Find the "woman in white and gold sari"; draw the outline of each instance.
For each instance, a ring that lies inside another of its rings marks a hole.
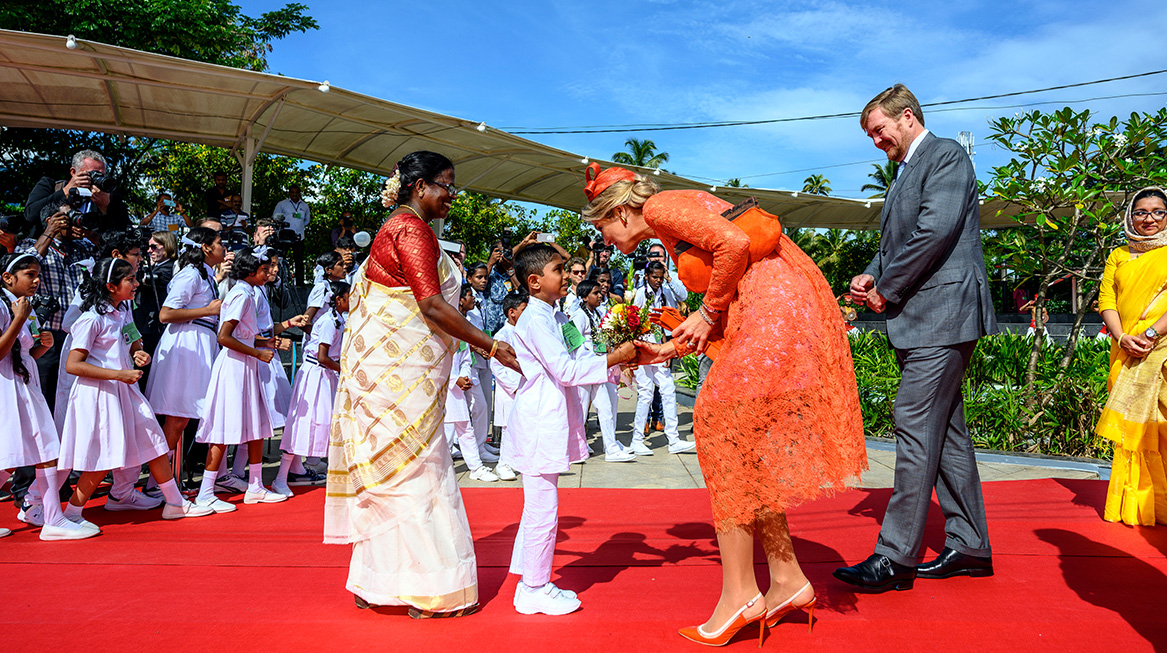
[[[443,431],[444,399],[455,341],[463,340],[480,353],[517,370],[513,349],[470,325],[453,305],[462,283],[454,262],[441,251],[429,221],[444,220],[455,195],[453,164],[444,156],[430,152],[413,152],[400,161],[382,196],[384,204],[397,207],[375,237],[369,260],[359,269],[350,294],[350,312],[341,355],[341,370],[330,441],[324,542],[354,544],[347,585],[359,606],[408,606],[411,617],[457,616],[476,611],[478,604],[477,573],[473,542]]]
[[[1110,394],[1096,429],[1097,434],[1114,442],[1114,457],[1103,519],[1134,525],[1167,524],[1167,385],[1164,375],[1167,364],[1167,338],[1161,337],[1167,329],[1167,196],[1161,188],[1149,187],[1138,192],[1126,211],[1125,228],[1128,244],[1113,251],[1108,259],[1099,293],[1099,307],[1108,331],[1113,339],[1108,387]]]

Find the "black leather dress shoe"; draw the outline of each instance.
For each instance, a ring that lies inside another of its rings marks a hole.
[[[873,554],[866,560],[853,566],[836,569],[833,574],[838,579],[872,593],[882,593],[893,589],[899,591],[907,590],[912,588],[917,574],[915,567],[902,565],[881,554]]]
[[[928,579],[941,579],[959,575],[967,575],[971,577],[985,577],[994,575],[991,557],[978,557],[966,555],[946,547],[935,560],[916,566],[917,577]]]

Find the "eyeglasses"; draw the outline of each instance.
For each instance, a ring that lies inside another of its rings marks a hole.
[[[161,250],[165,248],[162,245],[153,243],[149,243],[151,244],[148,244],[148,250],[152,251],[157,250]]]
[[[1167,210],[1159,209],[1151,211],[1141,210],[1136,210],[1132,212],[1132,216],[1136,219],[1141,219],[1153,215],[1154,218],[1158,220],[1167,217]]]
[[[444,189],[452,196],[457,196],[458,191],[453,184],[447,184],[434,181],[432,182],[428,182],[440,187]]]

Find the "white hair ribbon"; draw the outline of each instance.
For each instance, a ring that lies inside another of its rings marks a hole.
[[[271,261],[272,257],[272,253],[269,247],[262,245],[252,250],[252,255],[261,260]]]
[[[181,237],[180,242],[184,247],[193,248],[201,248],[200,244],[192,240],[185,235]]]
[[[39,257],[31,253],[25,253],[18,256],[11,261],[7,267],[4,272],[6,273],[12,273],[13,268],[15,267],[17,263],[26,258],[31,258],[36,259],[39,263]]]

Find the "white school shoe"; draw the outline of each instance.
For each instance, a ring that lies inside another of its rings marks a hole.
[[[100,533],[101,529],[95,524],[85,519],[81,516],[74,518],[69,517],[66,515],[67,520],[86,529],[96,531]]]
[[[566,615],[579,609],[582,604],[578,598],[570,595],[549,582],[541,587],[532,589],[520,580],[516,588],[513,603],[517,612],[530,615],[540,613],[555,616]]]
[[[643,441],[636,440],[632,442],[630,449],[636,456],[652,456],[653,452],[647,447]]]
[[[217,478],[214,487],[214,492],[221,494],[236,494],[246,492],[249,486],[247,481],[229,472],[224,475]]]
[[[290,498],[294,496],[293,492],[290,488],[288,484],[281,485],[273,482],[271,486],[271,491],[286,496]]]
[[[287,500],[288,496],[268,490],[267,488],[262,487],[257,491],[247,491],[244,496],[244,504],[279,503]]]
[[[11,535],[12,531],[10,529],[4,528],[0,528],[0,538],[6,537]]]
[[[110,511],[143,511],[156,509],[166,502],[162,499],[156,499],[145,495],[135,490],[132,490],[127,496],[121,499],[117,499],[110,493],[105,504],[105,510]]]
[[[495,474],[491,469],[483,465],[472,471],[469,476],[470,479],[482,482],[496,482],[501,478]]]
[[[210,515],[216,512],[211,506],[199,505],[185,499],[181,505],[166,504],[163,508],[161,517],[165,520],[173,520],[188,517],[198,517]]]
[[[39,527],[44,525],[43,506],[39,504],[33,504],[26,507],[22,507],[17,516],[18,520],[30,525]]]
[[[229,513],[237,510],[237,506],[217,498],[213,498],[212,500],[204,502],[197,499],[194,502],[196,506],[209,508],[216,513]]]
[[[621,449],[609,454],[605,454],[604,458],[606,462],[615,463],[636,461],[637,456],[633,451],[626,449]]]
[[[100,529],[90,529],[71,521],[71,526],[60,526],[46,525],[42,527],[38,538],[43,541],[60,541],[85,539],[93,537],[101,533]]]
[[[480,454],[480,458],[482,462],[497,462],[501,459],[497,453],[492,453],[488,450],[483,450]]]
[[[696,448],[696,443],[691,441],[686,441],[678,439],[677,441],[673,442],[668,445],[668,452],[671,454],[678,454],[692,451]]]
[[[518,477],[515,471],[507,464],[503,463],[496,466],[494,473],[500,480],[509,481],[517,480]]]

